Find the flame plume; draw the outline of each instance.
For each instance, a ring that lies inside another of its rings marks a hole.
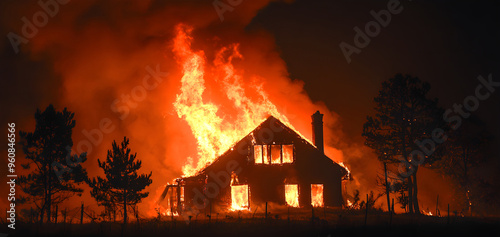
[[[183,75],[181,81],[180,92],[177,96],[174,105],[177,115],[188,123],[194,136],[197,140],[198,160],[195,164],[193,157],[188,157],[186,164],[182,168],[184,176],[194,175],[199,170],[210,164],[213,160],[231,147],[236,142],[250,132],[266,118],[271,115],[279,119],[293,129],[286,117],[278,112],[277,107],[269,101],[267,96],[261,85],[251,84],[252,93],[258,95],[258,99],[249,98],[246,93],[247,88],[243,87],[241,72],[237,72],[233,64],[233,59],[240,59],[244,57],[239,53],[237,44],[221,48],[217,53],[213,62],[213,71],[216,78],[209,78],[216,80],[217,84],[230,102],[230,106],[235,109],[236,115],[230,115],[220,116],[220,110],[222,106],[212,102],[207,102],[204,96],[207,80],[207,64],[204,51],[194,51],[191,46],[193,39],[191,35],[193,29],[188,26],[181,24],[176,27],[176,34],[173,51],[176,56],[178,64],[182,66]]]

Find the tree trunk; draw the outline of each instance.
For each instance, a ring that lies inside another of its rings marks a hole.
[[[390,201],[390,197],[389,192],[390,194],[389,190],[390,191],[388,183],[387,170],[387,164],[388,163],[384,162],[384,166],[385,180],[386,190],[387,204],[388,208],[388,212],[391,212]]]
[[[468,164],[469,148],[464,147],[463,150],[463,157],[464,175],[463,179],[464,181],[465,191],[465,195],[467,203],[467,208],[470,214],[471,212],[471,208],[470,191],[468,176]]]
[[[415,170],[416,171],[412,174],[413,178],[413,202],[414,208],[413,208],[415,213],[420,213],[418,200],[418,196],[417,175],[418,167],[416,167]]]
[[[468,153],[466,148],[464,146],[463,151],[463,157],[462,155],[463,159],[464,173],[464,180],[467,181],[468,172],[467,159]]]
[[[48,194],[49,186],[48,188],[49,183],[48,181],[50,173],[50,167],[45,166],[44,169],[45,169],[44,184],[44,202],[42,206],[41,223],[44,223],[44,219],[45,215],[49,216],[49,212],[50,213],[47,208],[49,205],[49,199]],[[47,218],[50,219],[50,218],[51,217]],[[46,170],[48,169],[49,171]]]
[[[55,218],[54,223],[57,224],[58,212],[58,205],[56,205],[55,214]]]
[[[50,184],[51,179],[50,178],[50,174],[49,172],[48,182],[48,186],[47,203],[47,223],[51,223],[51,216],[52,218],[51,211],[51,194],[52,188]]]
[[[123,204],[124,216],[124,223],[122,224],[126,225],[127,221],[127,208],[126,210],[127,202],[126,195],[126,191],[124,191],[124,195],[123,200],[124,200]]]
[[[408,182],[408,207],[409,213],[413,214],[413,190],[412,177],[411,175],[407,178]]]
[[[40,217],[39,221],[42,225],[43,224],[45,209],[45,203],[40,210],[40,214],[39,219]]]

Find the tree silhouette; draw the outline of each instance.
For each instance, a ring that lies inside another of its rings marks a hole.
[[[36,125],[34,132],[28,132],[20,131],[20,141],[27,163],[21,164],[24,169],[31,171],[28,175],[24,175],[19,177],[20,186],[23,192],[29,196],[20,199],[35,204],[40,211],[40,216],[42,223],[46,212],[47,220],[50,224],[51,210],[51,206],[56,205],[66,200],[75,194],[81,195],[83,190],[76,185],[84,182],[87,178],[87,172],[80,164],[86,161],[86,152],[79,155],[71,155],[71,147],[73,146],[72,135],[72,130],[75,126],[74,113],[72,113],[65,108],[62,112],[54,110],[53,105],[49,105],[42,113],[39,109],[35,114]]]
[[[457,190],[458,194],[457,197],[462,197],[464,209],[470,212],[473,203],[479,203],[483,200],[480,197],[482,192],[475,192],[473,187],[479,185],[472,180],[474,168],[487,160],[482,152],[489,141],[493,139],[486,126],[478,117],[472,115],[468,118],[463,120],[459,128],[450,130],[448,139],[445,145],[446,149],[446,157],[436,164],[441,172],[453,178],[458,184]]]
[[[423,147],[432,151],[426,153],[420,152],[421,148],[416,141],[423,141],[427,139],[432,139],[433,130],[437,128],[445,128],[442,118],[443,112],[437,105],[437,99],[428,99],[426,96],[430,88],[429,84],[421,81],[418,78],[407,75],[396,74],[395,77],[388,80],[382,83],[382,87],[377,97],[374,98],[376,115],[374,117],[368,116],[363,128],[363,135],[366,139],[365,144],[374,150],[379,160],[384,163],[394,164],[398,163],[402,165],[399,170],[401,178],[407,179],[409,213],[420,213],[417,196],[418,192],[417,181],[417,173],[419,165],[431,164],[442,156],[442,148],[438,146],[434,146],[437,150],[432,149],[431,145]],[[423,157],[416,156],[421,153]]]
[[[124,224],[127,224],[127,206],[134,206],[144,198],[148,196],[149,192],[140,192],[152,183],[151,177],[152,173],[138,175],[137,171],[141,168],[142,161],[136,159],[136,153],[132,155],[129,147],[128,149],[129,141],[125,136],[120,146],[114,140],[112,144],[112,150],[108,150],[106,161],[102,162],[98,159],[99,166],[104,170],[105,178],[97,177],[88,182],[92,189],[91,196],[95,198],[99,205],[103,205],[107,208],[112,208],[115,203],[122,205],[123,210]]]
[[[110,220],[111,218],[111,214],[113,214],[113,221],[117,220],[116,219],[116,214],[117,206],[116,199],[112,196],[110,191],[111,189],[109,182],[103,182],[99,181],[100,177],[99,176],[97,181],[90,181],[89,184],[92,188],[90,192],[92,197],[94,197],[98,203],[98,205],[103,206],[105,209],[103,215],[108,216]]]

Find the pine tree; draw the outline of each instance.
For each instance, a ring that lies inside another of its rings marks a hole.
[[[483,152],[486,146],[493,138],[485,124],[477,117],[473,115],[463,120],[460,126],[450,131],[447,143],[443,145],[446,147],[446,157],[436,164],[442,173],[451,177],[457,183],[456,190],[457,194],[454,198],[463,205],[466,211],[470,213],[472,207],[472,203],[480,203],[484,200],[480,197],[486,193],[483,190],[479,191],[475,188],[479,186],[478,177],[474,177],[476,168],[487,160]]]
[[[419,166],[431,164],[442,157],[442,147],[435,145],[436,150],[429,154],[423,157],[415,156],[421,149],[416,141],[422,141],[426,139],[431,139],[433,130],[439,128],[446,129],[442,116],[444,111],[437,106],[437,99],[431,99],[427,98],[427,94],[430,89],[430,85],[417,78],[406,75],[397,74],[396,76],[382,83],[382,87],[378,96],[374,98],[376,115],[374,117],[368,116],[363,128],[363,135],[366,139],[365,144],[374,150],[378,158],[381,162],[393,164],[404,164],[399,169],[401,178],[407,179],[408,189],[409,213],[419,213],[417,177],[417,173]]]
[[[124,221],[125,225],[127,222],[127,206],[134,206],[144,198],[148,196],[149,192],[140,192],[152,183],[151,177],[152,173],[138,175],[137,171],[141,168],[142,162],[136,159],[137,153],[131,154],[130,147],[128,149],[129,141],[125,136],[120,146],[114,140],[112,144],[112,150],[108,150],[106,161],[102,162],[98,159],[98,163],[105,173],[105,178],[99,177],[93,179],[88,183],[92,187],[91,196],[95,198],[99,205],[103,205],[107,208],[113,208],[115,203],[122,205]]]
[[[23,192],[29,196],[21,198],[22,201],[27,201],[36,205],[40,211],[40,219],[43,223],[44,216],[48,216],[46,221],[50,223],[51,211],[51,207],[60,203],[68,199],[75,194],[81,195],[83,191],[78,185],[87,179],[87,172],[80,164],[86,161],[86,152],[79,155],[71,154],[71,147],[73,146],[72,135],[72,130],[75,126],[74,113],[72,113],[65,108],[62,112],[54,110],[53,105],[49,105],[43,112],[39,110],[35,113],[36,126],[34,132],[28,132],[20,131],[20,141],[27,163],[21,164],[24,169],[31,171],[28,175],[24,175],[19,177],[20,186]]]

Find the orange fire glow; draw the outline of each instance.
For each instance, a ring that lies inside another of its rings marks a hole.
[[[269,100],[262,86],[254,82],[249,85],[244,85],[242,78],[242,72],[235,69],[233,65],[233,60],[243,58],[238,49],[238,44],[224,47],[217,52],[213,63],[207,63],[204,51],[194,51],[191,46],[193,39],[191,35],[193,29],[181,24],[176,27],[176,37],[174,38],[173,51],[176,56],[177,63],[182,66],[183,75],[181,81],[180,92],[177,96],[174,105],[177,115],[188,123],[194,136],[197,140],[197,163],[192,157],[188,157],[186,163],[182,168],[184,176],[194,175],[198,171],[211,163],[217,157],[227,150],[236,142],[250,132],[264,120],[271,115],[280,120],[290,128],[294,129],[287,117],[278,112],[277,107]],[[206,80],[215,80],[222,91],[222,95],[226,96],[230,104],[223,106],[203,97],[207,88]],[[229,107],[235,108],[236,114],[223,114],[220,109]],[[247,91],[259,98],[249,97]]]
[[[348,174],[352,173],[351,172],[349,168],[342,162],[338,162],[338,164],[347,170]]]
[[[167,217],[172,216],[176,217],[180,215],[175,211],[171,211],[170,209],[163,209],[162,206],[157,206],[157,208],[155,208],[155,211],[161,215],[159,216],[165,216]]]
[[[248,185],[235,185],[231,186],[231,196],[232,202],[231,209],[232,211],[243,210],[249,210],[249,196]]]
[[[147,213],[147,215],[151,217],[166,216],[178,216],[179,214],[175,211],[173,211],[168,202],[168,197],[162,200],[161,197],[162,193],[168,184],[167,182],[167,185],[163,185],[158,188],[153,195],[155,199],[151,199],[150,204],[151,208]]]
[[[299,207],[298,192],[298,185],[296,184],[286,184],[285,187],[285,198],[287,205],[291,206],[292,207]]]
[[[262,146],[254,146],[254,159],[256,164],[262,164],[263,162],[262,150]]]
[[[324,205],[323,198],[323,184],[312,184],[311,187],[311,203],[313,207],[321,207]]]
[[[280,164],[281,162],[281,146],[279,145],[271,145],[271,163],[274,164]]]
[[[293,161],[293,145],[283,145],[283,163],[292,163]]]

